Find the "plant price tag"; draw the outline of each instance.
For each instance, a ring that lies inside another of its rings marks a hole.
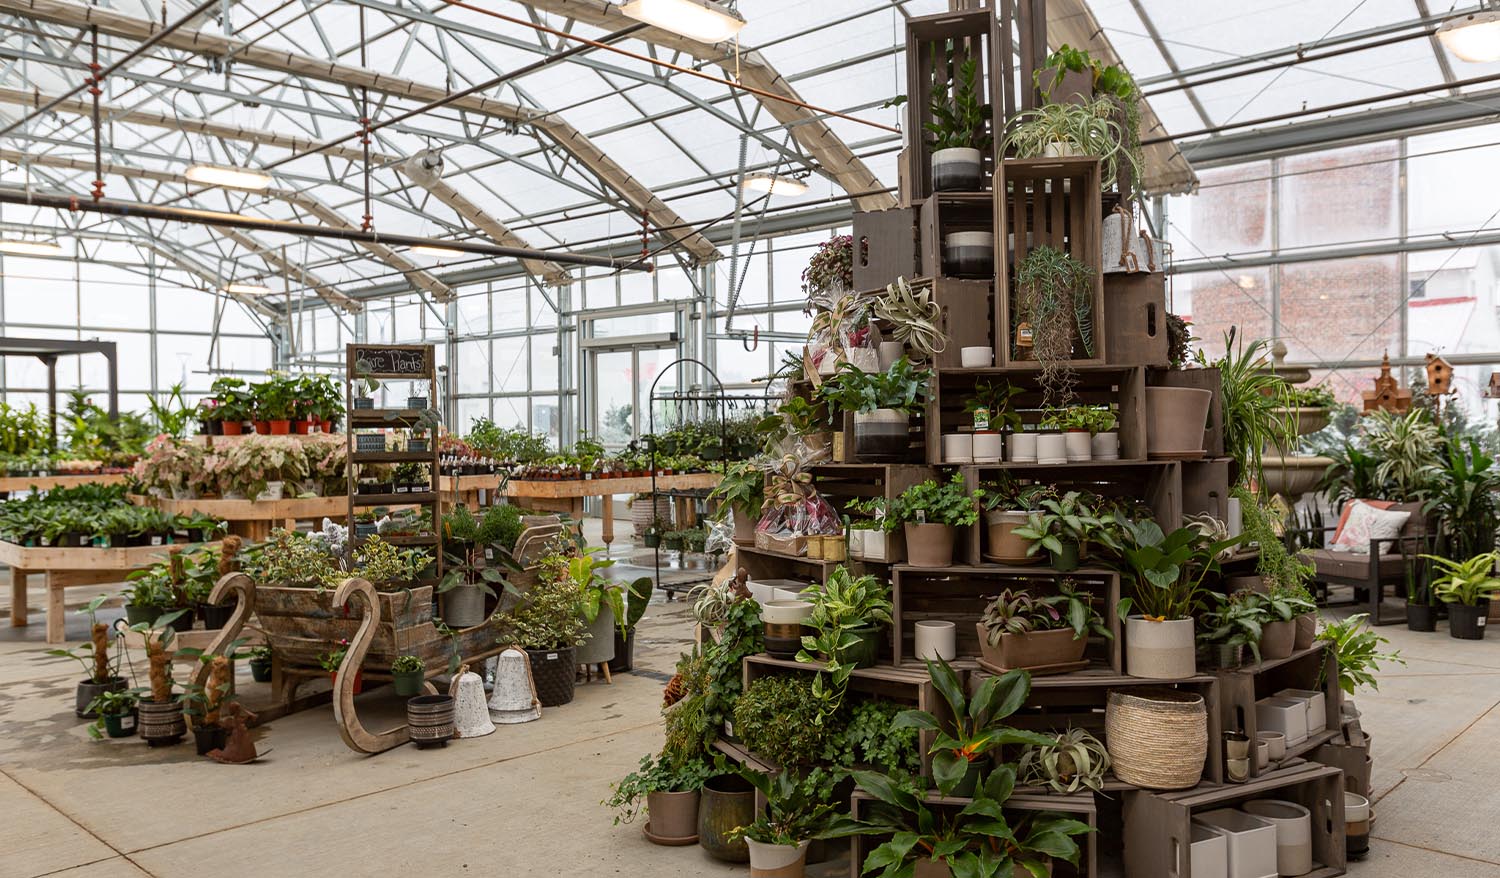
[[[917,522],[919,524],[926,524],[925,515],[925,510],[916,510]]]

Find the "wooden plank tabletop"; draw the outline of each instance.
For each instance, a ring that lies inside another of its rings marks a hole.
[[[28,571],[75,570],[116,570],[127,571],[146,567],[167,557],[167,546],[151,546],[107,548],[26,547],[12,542],[0,541],[0,563],[13,568]],[[212,547],[220,544],[219,543],[195,544],[203,547]]]
[[[10,476],[0,477],[0,491],[26,491],[32,488],[43,489],[62,488],[93,484],[98,485],[111,485],[123,483],[128,475],[123,473],[94,473],[90,474],[39,476]]]
[[[643,493],[662,491],[712,488],[718,486],[721,476],[715,473],[693,473],[657,476],[654,487],[651,477],[599,479],[576,479],[549,481],[512,480],[506,485],[505,492],[507,496],[553,498],[571,498]]]
[[[212,499],[178,500],[131,494],[131,500],[139,505],[152,506],[171,514],[190,514],[196,511],[227,521],[248,521],[302,519],[312,519],[347,515],[347,498],[342,495],[328,497],[288,498],[273,501]]]

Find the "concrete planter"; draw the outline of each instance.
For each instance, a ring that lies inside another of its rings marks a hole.
[[[903,525],[907,548],[907,561],[911,566],[936,568],[952,566],[955,536],[953,527],[940,524],[921,524],[908,522]]]
[[[1147,443],[1148,457],[1176,457],[1202,455],[1204,451],[1205,426],[1213,396],[1211,391],[1198,388],[1160,387],[1147,387],[1146,391],[1147,411]]]
[[[1192,619],[1172,620],[1161,622],[1150,621],[1141,616],[1131,616],[1126,619],[1125,630],[1126,671],[1131,676],[1155,679],[1179,679],[1193,676],[1196,672],[1196,661],[1194,635],[1194,623]]]
[[[751,878],[801,878],[805,873],[805,865],[807,850],[811,840],[804,840],[795,845],[782,845],[765,843],[747,839]]]
[[[977,192],[983,189],[984,176],[981,150],[972,148],[947,148],[933,151],[931,158],[934,191],[958,191]]]
[[[1267,799],[1250,801],[1242,806],[1244,811],[1275,825],[1277,870],[1280,876],[1301,876],[1312,870],[1311,816],[1308,808],[1293,802]]]
[[[1295,622],[1291,620],[1268,622],[1263,626],[1259,652],[1264,660],[1273,660],[1286,658],[1291,655],[1295,643],[1296,629]]]
[[[652,792],[647,795],[649,822],[647,826],[647,838],[655,843],[663,844],[697,842],[697,822],[700,799],[698,790],[679,792]]]

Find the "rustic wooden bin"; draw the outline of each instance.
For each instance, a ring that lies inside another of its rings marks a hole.
[[[924,272],[918,244],[918,211],[913,208],[895,208],[881,211],[856,212],[853,217],[854,261],[853,271],[854,289],[861,292],[880,291],[900,277],[911,279],[922,276]]]
[[[943,258],[943,242],[946,235],[957,232],[984,232],[993,236],[995,227],[994,195],[989,192],[978,193],[940,192],[932,195],[922,202],[919,219],[919,241],[921,249],[921,260],[927,277],[944,278],[952,276]],[[1000,250],[996,247],[997,263]]]
[[[1097,273],[1101,262],[1102,209],[1099,160],[1093,156],[1050,159],[1004,159],[994,201],[997,273],[995,324],[997,328],[996,365],[1026,362],[1016,353],[1014,334],[1017,310],[1015,272],[1031,250],[1044,244],[1059,249],[1093,268],[1093,356],[1087,356],[1075,326],[1074,364],[1105,364],[1109,361],[1101,276]]]
[[[1325,730],[1309,735],[1306,741],[1294,746],[1288,745],[1283,763],[1298,759],[1339,738],[1342,696],[1338,683],[1337,658],[1324,641],[1316,641],[1312,647],[1294,652],[1289,658],[1266,661],[1230,671],[1219,671],[1221,721],[1226,731],[1242,731],[1254,742],[1258,729],[1255,702],[1285,689],[1318,689],[1323,692],[1325,701]],[[1251,759],[1252,778],[1262,773]],[[1320,670],[1327,672],[1319,688]],[[1246,660],[1253,660],[1247,649]]]
[[[909,18],[906,24],[907,94],[909,98],[905,106],[905,130],[911,138],[903,155],[903,203],[914,204],[932,194],[931,149],[926,139],[926,124],[932,120],[931,107],[933,95],[955,76],[960,67],[971,58],[976,59],[976,83],[983,102],[997,108],[1004,106],[1001,78],[995,71],[1002,70],[1009,74],[1009,55],[996,55],[998,25],[993,10],[985,8]],[[993,174],[993,153],[984,157],[988,177]]]
[[[1117,365],[1142,366],[1166,368],[1169,364],[1169,352],[1165,290],[1165,275],[1160,272],[1145,273],[1112,273],[1103,275],[1104,318],[1102,322],[1107,342],[1108,362]]]
[[[1222,521],[1227,520],[1231,484],[1230,473],[1232,461],[1229,457],[1194,461],[1182,461],[1182,487],[1183,513],[1188,515],[1207,513]]]
[[[1213,394],[1205,431],[1205,456],[1211,458],[1225,457],[1224,430],[1224,418],[1222,398],[1222,380],[1217,367],[1198,369],[1150,369],[1147,373],[1147,386],[1199,388],[1209,390]]]
[[[1244,784],[1204,787],[1174,793],[1126,792],[1124,801],[1125,853],[1125,878],[1192,878],[1189,861],[1192,815],[1218,808],[1231,807],[1253,799],[1274,798],[1295,801],[1311,811],[1314,869],[1302,878],[1328,878],[1344,874],[1346,865],[1343,784],[1342,772],[1337,768],[1305,763],[1297,767],[1269,773]]]

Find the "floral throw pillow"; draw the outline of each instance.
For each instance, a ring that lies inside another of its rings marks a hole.
[[[1363,501],[1356,500],[1347,505],[1345,518],[1331,545],[1337,551],[1344,551],[1355,554],[1368,554],[1371,540],[1380,539],[1393,539],[1398,536],[1410,515],[1410,511],[1389,511]],[[1380,553],[1390,552],[1391,543],[1381,543]]]

